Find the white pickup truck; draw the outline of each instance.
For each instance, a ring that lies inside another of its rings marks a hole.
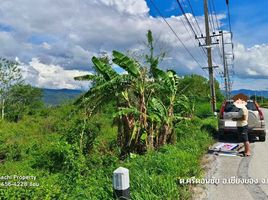
[[[220,137],[221,137],[227,134],[237,134],[237,129],[236,122],[231,119],[238,116],[239,108],[238,108],[233,104],[234,100],[226,100],[222,105],[221,109],[219,113],[218,124],[219,133]],[[264,116],[259,106],[256,102],[252,100],[248,100],[247,102],[247,106],[246,106],[249,111],[248,125],[249,127],[249,135],[254,135],[258,137],[259,137],[259,141],[265,141],[266,137],[266,130],[265,125]]]

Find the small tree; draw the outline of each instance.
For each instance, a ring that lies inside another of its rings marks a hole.
[[[4,119],[5,115],[5,102],[7,95],[8,92],[11,88],[14,85],[22,82],[22,77],[20,69],[18,67],[18,63],[13,61],[8,60],[4,58],[1,58],[0,61],[0,90],[1,108],[1,118]]]
[[[33,114],[38,111],[38,109],[42,108],[44,104],[42,100],[42,89],[36,88],[31,86],[31,85],[15,84],[17,85],[13,85],[7,93],[6,98],[6,107],[5,105],[6,111],[6,119],[17,122],[19,120],[23,117],[23,115]]]

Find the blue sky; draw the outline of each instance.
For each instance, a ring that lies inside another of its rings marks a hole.
[[[149,29],[153,31],[154,36],[159,44],[158,49],[164,48],[168,55],[160,65],[164,69],[173,69],[181,76],[194,73],[207,76],[207,72],[200,69],[207,66],[206,58],[198,46],[198,42],[193,35],[189,34],[184,27],[185,19],[180,11],[176,0],[153,0],[168,22],[196,59],[198,63],[192,59],[152,6],[149,0],[92,0],[88,1],[82,0],[63,0],[59,1],[47,0],[0,0],[0,39],[1,45],[0,56],[20,61],[23,74],[27,82],[37,87],[78,89],[82,87],[88,87],[88,83],[83,85],[73,80],[74,74],[79,75],[92,73],[91,57],[101,55],[105,52],[109,57],[114,49],[124,52],[130,52],[133,57],[145,51],[144,43],[146,33]],[[267,13],[268,1],[229,0],[234,43],[235,65],[234,89],[244,88],[249,89],[265,89],[268,84],[268,39],[267,35],[268,27],[268,17]],[[204,29],[203,0],[180,0],[184,6],[185,12],[190,12],[188,1],[190,1],[197,19],[202,29]],[[223,30],[228,31],[228,26],[226,0],[214,0],[215,8]],[[221,61],[215,49],[213,51],[214,63],[220,66],[217,72],[223,71]],[[217,80],[222,81],[218,75]],[[189,16],[193,21],[193,16]]]
[[[268,43],[267,31],[268,31],[268,15],[267,13],[268,1],[258,0],[253,1],[237,0],[229,0],[230,17],[234,43],[242,43],[244,46],[249,48],[255,45],[260,45]],[[183,15],[176,0],[153,0],[154,3],[158,8],[166,19],[171,16]],[[186,13],[191,11],[190,7],[188,2],[190,2],[195,15],[198,16],[204,16],[204,9],[203,0],[184,0],[180,1],[183,6]],[[250,83],[264,85],[268,84],[267,79],[256,79],[248,78],[246,79],[235,76],[234,78],[235,85],[235,89],[246,87]],[[208,0],[208,6],[214,7],[213,6],[212,2],[214,1],[215,10],[217,14],[223,14],[227,16],[227,5],[225,0]],[[160,17],[158,13],[152,4],[150,0],[145,0],[150,8],[150,15],[154,17]],[[229,30],[229,25],[228,19],[227,17],[221,20],[222,25],[220,28],[224,30]],[[264,89],[268,89],[263,87],[262,87]]]
[[[262,0],[253,0],[255,1],[247,0],[229,0],[229,5],[231,17],[231,22],[232,30],[234,34],[234,38],[238,41],[242,42],[248,46],[256,44],[268,43],[268,39],[266,29],[268,32],[268,16],[267,12],[268,5],[268,1]],[[182,14],[179,8],[178,4],[176,0],[153,0],[161,12],[165,17],[169,17],[173,15],[180,15]],[[204,15],[204,9],[203,0],[190,0],[195,16],[200,16]],[[215,9],[218,14],[227,14],[227,6],[225,0],[214,0]],[[150,0],[145,0],[150,8],[150,15],[155,17],[159,15],[152,5]],[[190,8],[187,0],[179,1],[185,3],[181,5],[188,5],[184,8],[186,12],[191,12]],[[221,20],[224,24],[223,29],[228,29],[228,23],[227,19]],[[213,7],[212,3],[209,4]]]
[[[4,24],[0,24],[0,31],[7,32],[9,32],[14,31],[12,27],[9,25]]]

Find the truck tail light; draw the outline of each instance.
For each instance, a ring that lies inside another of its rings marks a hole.
[[[261,110],[258,108],[258,109],[260,120],[264,120],[264,116]]]
[[[219,114],[219,118],[222,119],[223,119],[223,114],[225,109],[226,101],[223,102],[225,103],[223,103]]]
[[[264,120],[264,116],[261,110],[260,111],[260,107],[255,101],[255,104],[259,114],[260,120]]]

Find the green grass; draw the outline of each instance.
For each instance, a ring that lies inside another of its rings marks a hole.
[[[268,102],[264,102],[266,103],[260,103],[260,106],[263,108],[267,108],[268,110]]]
[[[89,122],[89,130],[93,130],[97,133],[88,136],[96,137],[93,141],[91,149],[83,155],[76,141],[80,131],[81,114],[77,113],[69,114],[73,112],[73,107],[64,106],[57,108],[52,108],[35,116],[25,116],[22,121],[16,123],[12,123],[4,121],[0,121],[0,157],[6,161],[0,165],[0,175],[31,175],[37,178],[38,187],[0,187],[0,193],[1,199],[90,199],[95,200],[104,199],[113,199],[112,176],[114,170],[120,166],[127,167],[130,171],[130,175],[131,195],[133,200],[149,199],[191,199],[191,193],[189,186],[178,184],[178,178],[202,177],[203,173],[200,164],[200,159],[209,146],[213,141],[211,135],[216,126],[216,122],[214,118],[204,119],[197,118],[191,121],[176,124],[177,143],[173,145],[167,145],[154,152],[149,152],[144,155],[138,155],[132,156],[123,161],[118,160],[119,150],[116,144],[116,126],[113,126],[113,121],[109,112],[95,115]]]

